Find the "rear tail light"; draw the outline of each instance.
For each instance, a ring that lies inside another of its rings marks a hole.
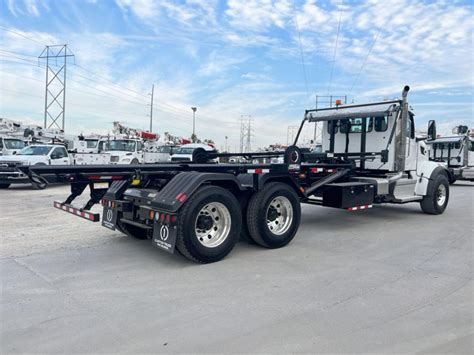
[[[155,217],[155,211],[151,210],[149,213],[149,217],[152,221]]]

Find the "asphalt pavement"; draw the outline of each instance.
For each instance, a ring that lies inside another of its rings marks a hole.
[[[352,212],[315,206],[303,206],[302,224],[293,242],[283,249],[268,250],[241,241],[229,256],[221,262],[205,265],[194,264],[178,254],[169,255],[151,246],[150,242],[136,240],[52,208],[52,201],[66,197],[68,186],[53,186],[41,191],[22,186],[0,191],[1,277],[1,353],[133,353],[181,352],[191,353],[334,352],[416,353],[469,353],[474,347],[473,223],[474,183],[457,183],[451,187],[450,205],[442,216],[423,215],[418,204],[376,206],[371,210]]]

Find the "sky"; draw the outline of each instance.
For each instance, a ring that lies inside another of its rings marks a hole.
[[[149,127],[151,88],[154,83],[153,131],[189,137],[192,131],[192,106],[196,106],[196,133],[200,139],[209,138],[222,147],[227,136],[229,149],[239,149],[240,120],[251,118],[252,149],[274,143],[287,143],[289,126],[299,125],[305,110],[314,108],[319,94],[319,107],[323,106],[327,96],[346,97],[348,102],[363,103],[399,97],[404,85],[410,85],[409,101],[415,113],[417,128],[424,131],[429,119],[436,119],[439,133],[448,134],[455,125],[466,124],[473,127],[473,16],[471,1],[357,0],[333,1],[247,0],[188,0],[182,1],[160,0],[0,0],[0,117],[42,125],[44,117],[45,62],[37,58],[47,45],[67,45],[73,56],[67,60],[66,133],[103,133],[111,132],[113,120],[142,130]]]

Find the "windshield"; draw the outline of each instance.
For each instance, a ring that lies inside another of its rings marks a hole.
[[[87,148],[96,148],[98,144],[98,140],[90,140],[86,139],[86,142]]]
[[[127,151],[134,152],[135,150],[136,142],[132,140],[111,140],[107,145],[107,149],[105,150],[112,151]]]
[[[23,141],[15,139],[4,139],[4,145],[6,149],[20,149],[24,148],[25,145]]]
[[[30,146],[23,148],[21,151],[16,154],[18,155],[47,155],[51,149],[53,147],[43,146]]]
[[[174,153],[177,154],[192,154],[195,148],[180,148]]]

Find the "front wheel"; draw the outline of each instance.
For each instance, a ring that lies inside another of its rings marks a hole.
[[[438,174],[434,179],[429,182],[427,190],[427,194],[420,203],[422,211],[427,214],[437,215],[443,213],[447,206],[449,199],[449,181],[445,174]]]
[[[229,254],[239,239],[242,223],[242,219],[240,206],[236,198],[232,193],[225,189],[217,186],[203,186],[186,202],[178,216],[178,229],[177,233],[176,246],[179,252],[192,261],[203,263],[209,263],[219,261]]]
[[[251,238],[258,244],[267,248],[279,248],[288,244],[294,237],[299,227],[301,216],[301,208],[299,198],[295,190],[287,184],[275,182],[266,184],[263,189],[254,194],[250,199],[247,210],[247,224]]]

